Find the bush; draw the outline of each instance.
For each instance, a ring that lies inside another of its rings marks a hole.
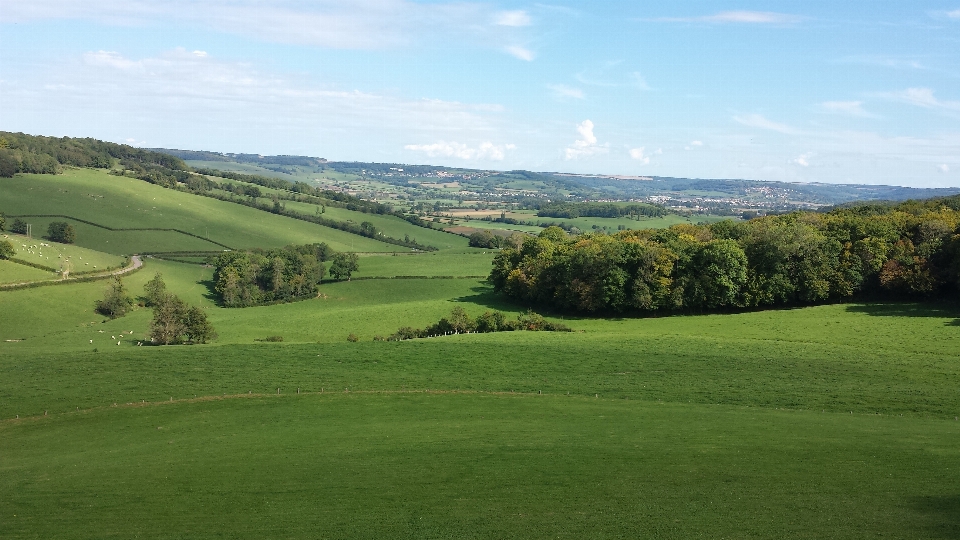
[[[154,308],[154,316],[150,324],[150,330],[151,342],[162,345],[179,344],[187,342],[194,343],[204,343],[216,339],[217,335],[203,310],[198,307],[189,306],[173,294],[166,294]]]
[[[283,342],[284,338],[283,337],[278,335],[273,335],[275,336],[269,336],[263,339],[262,341],[267,342]]]
[[[0,242],[0,259],[8,259],[17,253],[16,252],[11,242],[5,240]]]
[[[112,319],[120,317],[126,314],[132,307],[134,302],[127,292],[119,276],[115,276],[113,283],[109,286],[105,292],[104,299],[96,302],[96,311]]]
[[[48,227],[48,237],[51,241],[68,244],[71,244],[75,242],[76,236],[74,228],[66,222],[51,222]]]
[[[27,223],[23,220],[18,218],[13,221],[10,229],[12,233],[24,235],[27,233]]]
[[[347,336],[347,340],[348,342],[352,342],[354,343],[359,341],[359,337],[352,333]]]

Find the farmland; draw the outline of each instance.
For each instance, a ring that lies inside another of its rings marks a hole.
[[[213,268],[147,256],[143,268],[122,280],[135,297],[160,272],[169,290],[205,313],[220,336],[209,345],[147,346],[151,309],[142,307],[111,321],[93,311],[109,282],[72,283],[0,292],[0,492],[0,538],[346,537],[501,538],[555,537],[954,538],[960,533],[957,511],[960,350],[960,310],[953,302],[853,302],[794,308],[650,317],[545,313],[575,331],[474,333],[394,342],[373,341],[404,326],[423,328],[459,307],[472,317],[497,309],[512,319],[532,307],[496,293],[486,279],[494,251],[466,247],[466,239],[390,217],[327,207],[330,219],[370,222],[395,239],[408,234],[440,250],[421,254],[343,231],[95,170],[69,169],[62,176],[22,175],[0,181],[1,209],[9,215],[70,214],[77,229],[77,246],[52,245],[50,253],[115,266],[131,253],[204,251],[325,241],[338,250],[365,252],[351,281],[323,281],[316,296],[296,302],[243,308],[222,308],[212,287]],[[0,282],[39,279],[51,273],[0,260]],[[38,232],[56,218],[29,218]]]

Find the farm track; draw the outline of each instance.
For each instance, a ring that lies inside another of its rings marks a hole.
[[[0,290],[14,290],[27,287],[45,285],[52,285],[79,282],[93,281],[127,274],[140,269],[143,265],[141,258],[137,255],[133,255],[128,266],[115,270],[92,274],[87,274],[75,277],[47,280],[39,280],[15,283],[4,284],[0,285]]]

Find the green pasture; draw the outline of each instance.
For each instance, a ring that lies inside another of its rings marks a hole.
[[[489,275],[492,261],[497,251],[489,249],[466,248],[458,250],[420,253],[407,255],[374,255],[360,257],[360,268],[355,277],[436,276],[474,277]]]
[[[468,247],[468,240],[464,237],[434,229],[429,229],[415,225],[395,216],[364,213],[336,207],[327,206],[322,216],[329,219],[352,222],[358,224],[365,222],[370,222],[382,233],[391,237],[402,240],[407,236],[425,245],[429,245],[441,249],[455,249]],[[284,201],[286,208],[314,216],[318,205],[291,201]]]
[[[58,277],[57,273],[46,271],[36,268],[6,260],[0,260],[0,283],[15,283],[40,280],[52,279]]]
[[[73,223],[77,230],[77,245],[115,254],[127,254],[148,251],[209,250],[223,248],[202,239],[207,238],[234,248],[261,247],[279,247],[284,245],[325,242],[335,249],[344,251],[383,252],[398,251],[402,248],[334,229],[265,212],[231,203],[159,187],[140,180],[109,175],[105,171],[82,169],[69,169],[62,175],[19,175],[13,178],[0,180],[0,210],[9,215],[34,214],[63,214],[113,228],[175,228],[202,237],[197,238],[173,232],[159,231],[110,231],[79,223]],[[24,218],[33,225],[35,231],[44,230],[48,222],[60,218]]]
[[[123,267],[125,261],[124,257],[71,244],[63,244],[42,239],[36,231],[33,238],[5,232],[2,236],[11,243],[16,251],[14,258],[49,267],[57,270],[68,269],[73,273],[102,271],[106,269]],[[29,220],[42,226],[34,225],[34,230],[46,232],[49,221],[56,221],[54,218],[49,220]],[[5,274],[0,270],[0,276]]]
[[[953,538],[957,532],[958,425],[955,421],[555,396],[468,394],[363,394],[334,392],[298,396],[286,387],[288,394],[113,407],[0,423],[0,516],[0,533],[5,538],[545,538]]]
[[[574,333],[522,332],[458,335],[398,342],[374,342],[403,326],[425,327],[460,306],[473,317],[498,308],[512,318],[531,306],[510,303],[477,276],[488,274],[494,251],[469,248],[452,234],[414,229],[457,241],[438,253],[363,255],[353,281],[323,283],[316,299],[236,310],[218,307],[212,291],[212,268],[145,257],[143,269],[122,279],[133,296],[159,271],[171,292],[205,311],[220,337],[209,345],[157,347],[145,345],[152,310],[141,307],[111,322],[93,311],[110,280],[0,291],[0,501],[0,538],[354,538],[960,538],[959,449],[960,307],[951,303],[861,303],[735,313],[642,318],[548,316],[573,328]],[[354,235],[341,239],[326,228],[95,171],[71,170],[57,177],[26,176],[0,180],[0,210],[10,213],[65,213],[113,226],[210,227],[210,239],[265,247],[319,241],[369,252],[395,248]],[[128,239],[77,223],[79,246],[64,246],[72,260],[109,260],[147,245],[202,246],[130,230]],[[28,267],[1,261],[0,282],[11,278]],[[405,229],[393,221],[374,223],[393,237]]]

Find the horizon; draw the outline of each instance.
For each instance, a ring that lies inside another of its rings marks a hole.
[[[870,6],[794,1],[777,3],[775,12],[763,2],[605,3],[601,5],[444,2],[377,0],[259,3],[241,0],[207,3],[136,1],[75,4],[58,0],[6,5],[0,15],[0,97],[5,102],[0,129],[56,136],[92,137],[133,146],[266,155],[321,155],[327,160],[431,165],[480,170],[522,170],[590,175],[882,185],[925,188],[960,187],[960,73],[956,69],[960,6],[929,2]]]

